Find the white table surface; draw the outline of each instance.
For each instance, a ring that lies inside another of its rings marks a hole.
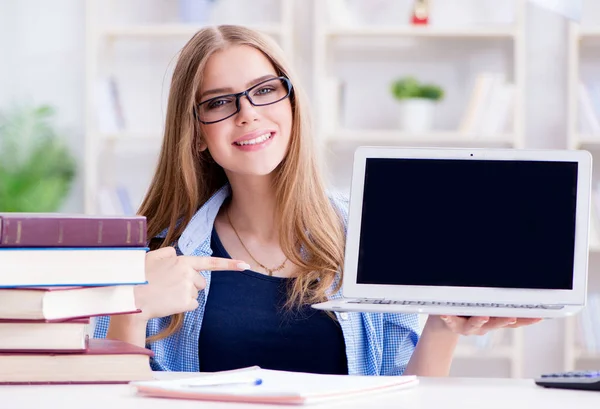
[[[352,408],[437,409],[518,409],[522,408],[565,409],[600,409],[600,392],[548,389],[536,386],[532,380],[521,379],[447,378],[421,378],[419,385],[414,388],[386,394],[367,396],[308,406],[318,408]],[[142,397],[136,396],[134,387],[127,385],[59,385],[37,386],[5,386],[0,386],[0,407],[8,409],[31,409],[48,408],[79,409],[147,409],[166,408],[170,409],[213,408],[255,408],[259,407],[278,408],[289,408],[298,406],[286,406],[177,400]],[[189,373],[156,373],[157,377],[162,379],[195,376]]]

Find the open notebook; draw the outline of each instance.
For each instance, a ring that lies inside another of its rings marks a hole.
[[[186,379],[133,382],[130,384],[135,386],[139,395],[153,397],[234,402],[265,403],[298,405],[315,403],[330,400],[353,397],[360,395],[393,391],[412,387],[418,384],[417,376],[377,376],[323,375],[261,369],[257,366],[241,370],[214,373]]]

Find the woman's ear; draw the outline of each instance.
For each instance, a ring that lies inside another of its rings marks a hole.
[[[207,143],[206,145],[204,138],[202,137],[201,130],[198,128],[200,127],[195,127],[196,138],[198,151],[201,152],[205,151],[207,148]]]

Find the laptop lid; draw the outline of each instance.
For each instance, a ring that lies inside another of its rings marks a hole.
[[[588,261],[588,239],[591,187],[592,156],[586,151],[551,151],[499,149],[458,149],[359,147],[355,153],[349,212],[343,291],[344,297],[427,301],[529,303],[580,305],[585,303]]]

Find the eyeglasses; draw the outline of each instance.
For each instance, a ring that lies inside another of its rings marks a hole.
[[[240,93],[224,95],[212,98],[198,104],[195,114],[197,119],[204,124],[211,124],[222,121],[231,117],[239,112],[241,107],[240,100],[241,96],[246,96],[249,102],[254,106],[264,106],[273,104],[281,101],[289,97],[292,91],[292,85],[289,79],[285,77],[276,77],[261,82]]]

